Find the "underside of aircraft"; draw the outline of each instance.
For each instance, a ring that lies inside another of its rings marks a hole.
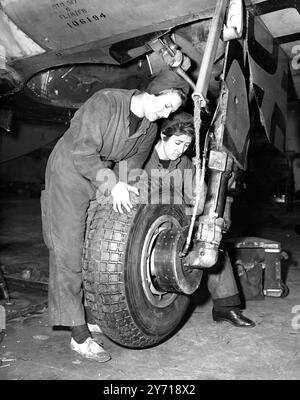
[[[144,88],[154,72],[149,61],[153,52],[151,44],[156,39],[170,37],[182,52],[192,59],[192,66],[189,71],[190,78],[196,82],[208,35],[211,22],[216,4],[216,0],[189,0],[185,2],[160,0],[150,1],[101,1],[69,0],[59,1],[39,0],[32,2],[25,0],[0,0],[0,85],[2,128],[9,128],[9,121],[14,113],[20,118],[59,123],[69,121],[75,110],[96,91],[105,87],[132,88]],[[300,95],[300,54],[300,26],[299,3],[295,0],[280,1],[276,0],[245,0],[247,14],[243,34],[249,47],[257,35],[260,46],[253,44],[252,53],[258,62],[264,64],[264,55],[270,55],[268,62],[274,64],[270,68],[271,75],[275,77],[274,65],[284,63],[284,57],[288,57],[289,67],[288,92],[289,100],[298,99]],[[217,52],[209,87],[210,91],[215,97],[219,92],[218,80],[224,59],[225,47],[221,42]]]

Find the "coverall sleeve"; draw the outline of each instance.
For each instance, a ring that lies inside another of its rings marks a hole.
[[[103,93],[89,101],[85,104],[74,122],[77,133],[77,137],[74,139],[72,153],[75,167],[81,175],[92,182],[97,187],[99,183],[96,179],[97,172],[101,169],[107,169],[108,175],[114,174],[110,168],[107,168],[108,164],[106,161],[102,161],[100,155],[101,149],[103,145],[103,137],[113,113],[108,97]],[[110,179],[112,188],[116,182],[116,179]],[[114,137],[114,133],[112,133],[112,137]]]

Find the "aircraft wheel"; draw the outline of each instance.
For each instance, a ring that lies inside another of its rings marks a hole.
[[[87,304],[92,310],[92,314],[104,333],[111,339],[121,345],[131,348],[144,348],[156,345],[172,333],[178,326],[189,304],[189,297],[183,294],[163,292],[155,287],[155,276],[151,273],[152,254],[155,244],[155,239],[162,230],[172,228],[180,228],[187,225],[188,221],[184,211],[184,207],[177,205],[138,205],[129,213],[119,214],[114,211],[111,205],[97,206],[90,223],[85,242],[83,264],[83,273],[85,296]]]

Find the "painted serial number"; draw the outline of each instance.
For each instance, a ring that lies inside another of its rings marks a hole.
[[[102,21],[107,17],[105,13],[101,12],[97,12],[93,15],[93,11],[89,11],[84,8],[78,8],[79,4],[76,0],[63,0],[65,1],[56,2],[51,5],[54,12],[59,19],[65,21],[67,26],[72,29],[84,25],[97,22]]]
[[[101,21],[101,20],[106,18],[106,15],[103,13],[99,13],[101,14],[89,16],[75,20],[67,22],[67,25],[71,28],[80,27],[78,26],[84,25],[90,23]]]

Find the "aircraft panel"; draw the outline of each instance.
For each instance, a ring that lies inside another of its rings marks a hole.
[[[273,37],[277,37],[289,34],[299,33],[300,29],[300,15],[296,8],[288,8],[286,9],[279,10],[265,14],[260,17],[265,24],[268,28]]]
[[[279,150],[285,150],[286,119],[287,107],[288,64],[288,57],[266,29],[264,25],[259,18],[249,14],[249,25],[247,43],[249,55],[250,68],[254,92],[260,112],[261,121],[266,131],[267,136],[270,142],[274,144]]]
[[[66,0],[62,1],[44,0],[36,0],[32,1],[24,0],[3,0],[1,3],[4,10],[13,21],[36,42],[50,50],[59,50],[73,47],[98,40],[112,37],[137,30],[142,27],[151,26],[164,21],[170,21],[170,27],[173,21],[183,17],[182,21],[195,19],[199,17],[199,10],[214,9],[216,0],[188,0],[184,1],[178,0],[153,0],[149,1],[131,0],[116,1],[104,0]]]

